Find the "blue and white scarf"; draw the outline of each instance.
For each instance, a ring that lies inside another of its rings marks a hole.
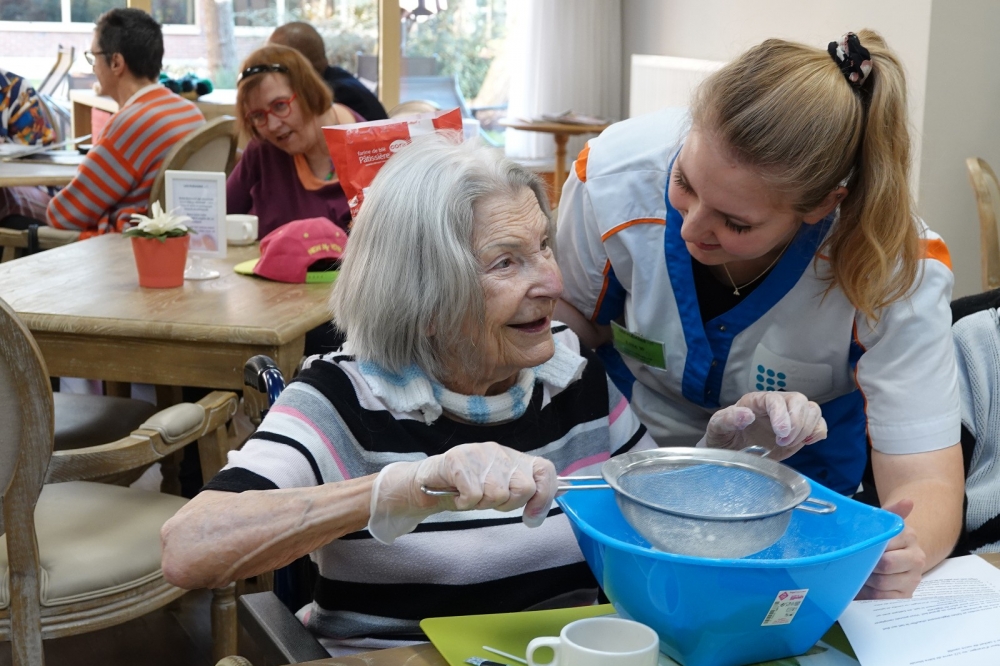
[[[587,361],[556,340],[554,356],[539,366],[521,370],[514,385],[504,393],[492,396],[464,395],[450,391],[414,365],[407,368],[401,373],[393,373],[372,362],[360,360],[358,368],[374,395],[382,399],[391,410],[402,412],[420,411],[426,424],[435,422],[444,411],[476,424],[494,424],[519,418],[526,411],[536,382],[544,382],[559,388],[564,388],[581,377]]]

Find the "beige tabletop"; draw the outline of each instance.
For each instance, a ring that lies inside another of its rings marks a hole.
[[[55,186],[59,187],[67,185],[76,174],[78,167],[25,160],[6,162],[0,160],[0,187],[31,186]]]
[[[327,305],[330,284],[286,284],[233,273],[234,264],[259,256],[257,246],[230,247],[227,259],[205,259],[204,264],[221,272],[221,278],[205,281],[186,281],[183,287],[171,289],[140,289],[129,239],[112,233],[0,264],[0,297],[9,303],[36,337],[51,375],[177,386],[241,389],[244,361],[256,354],[268,354],[289,378],[302,357],[306,332],[329,320]]]
[[[418,646],[363,653],[349,657],[342,657],[305,662],[300,666],[448,666],[448,664],[436,649],[431,644],[423,644]],[[1000,568],[1000,553],[983,554],[982,557],[995,566]],[[497,661],[510,662],[499,657]]]
[[[569,136],[585,134],[598,134],[611,125],[607,123],[599,124],[565,123],[541,121],[532,121],[507,118],[499,121],[500,125],[517,130],[549,133],[553,135],[556,146],[556,153],[553,189],[553,207],[558,206],[562,187],[567,177],[566,164],[566,146]]]

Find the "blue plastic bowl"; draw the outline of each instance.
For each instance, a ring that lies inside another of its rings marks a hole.
[[[861,504],[812,482],[812,496],[836,503],[837,511],[823,516],[795,510],[785,536],[765,550],[741,559],[710,559],[671,554],[655,550],[623,519],[611,491],[568,492],[557,501],[571,521],[577,539],[590,568],[619,613],[651,627],[660,635],[662,651],[685,666],[737,666],[802,654],[812,647],[831,627],[864,584],[891,538],[903,530],[903,521],[894,514]],[[779,601],[787,603],[792,593],[807,590],[799,608],[785,625],[774,622],[789,614],[778,608],[768,623],[767,618]]]

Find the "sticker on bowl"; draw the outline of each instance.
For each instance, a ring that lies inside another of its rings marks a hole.
[[[794,618],[808,593],[808,589],[780,591],[774,601],[761,626],[769,626],[789,624]]]

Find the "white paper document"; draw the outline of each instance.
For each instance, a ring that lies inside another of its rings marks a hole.
[[[947,560],[925,576],[917,588],[912,599],[901,600],[853,601],[839,621],[863,666],[997,666],[1000,662],[1000,570],[976,555]]]

